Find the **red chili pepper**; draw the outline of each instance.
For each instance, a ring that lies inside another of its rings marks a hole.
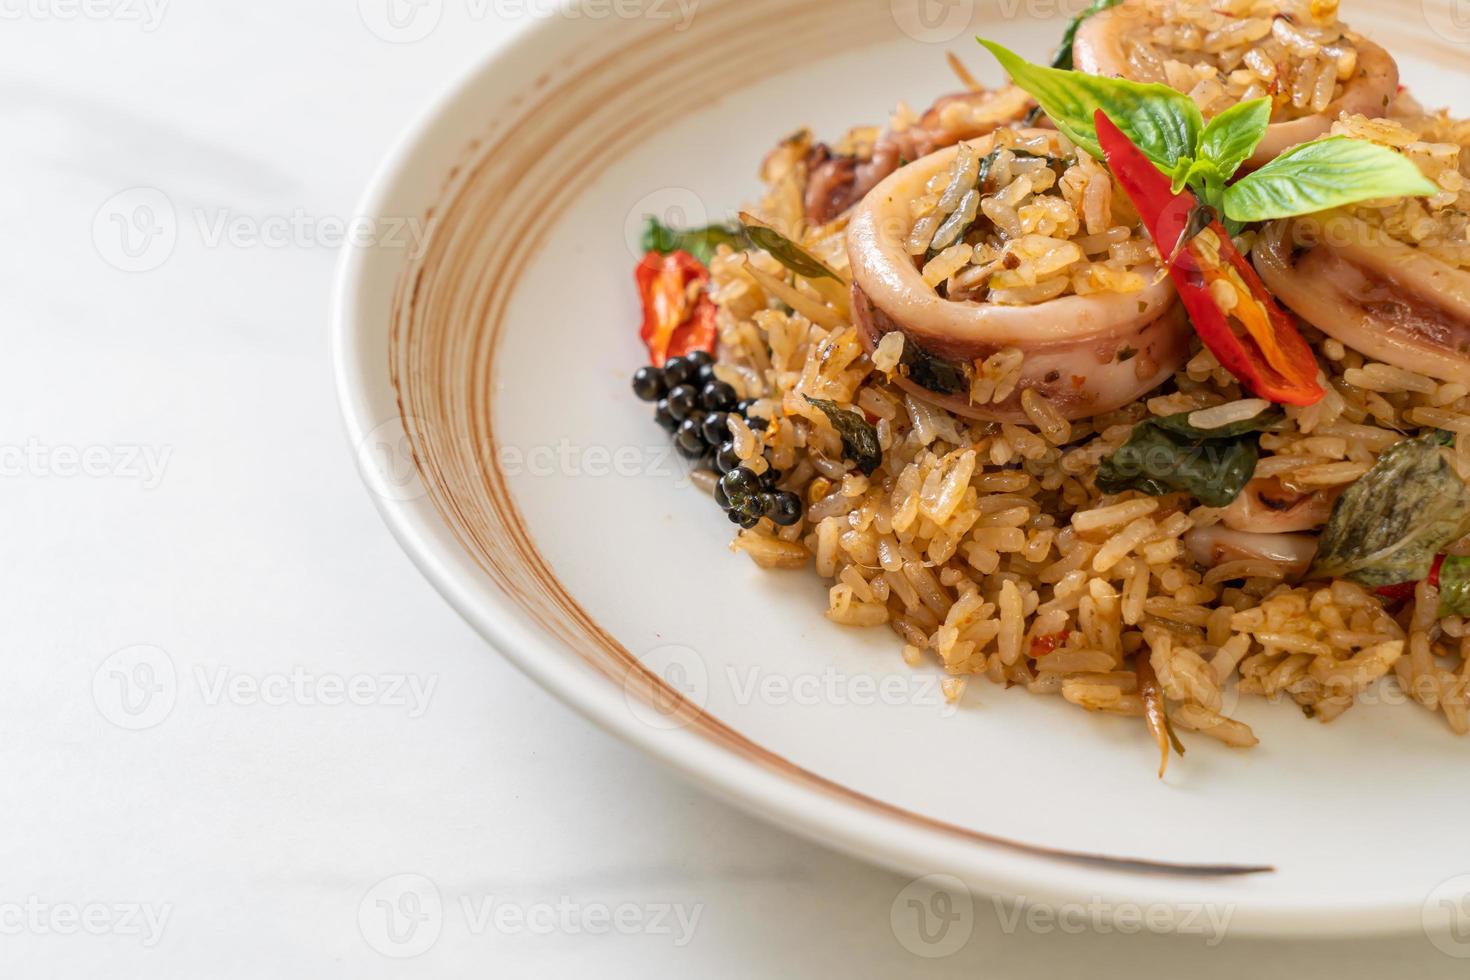
[[[1040,635],[1033,638],[1030,647],[1030,657],[1038,659],[1053,652],[1065,641],[1068,635],[1065,631],[1056,633]]]
[[[688,252],[678,251],[666,255],[650,250],[638,265],[635,276],[644,309],[644,316],[640,334],[649,351],[652,364],[661,368],[669,358],[684,355],[696,350],[713,353],[717,340],[716,318],[717,308],[705,291],[710,278],[708,270]]]
[[[1393,601],[1406,601],[1413,598],[1418,583],[1413,581],[1375,588],[1375,594]],[[1445,555],[1437,555],[1432,564],[1427,580],[1431,586],[1439,587],[1441,571],[1445,559]]]
[[[1181,244],[1201,206],[1191,191],[1173,194],[1170,181],[1100,109],[1094,116],[1098,138],[1112,172],[1138,212],[1165,262],[1200,338],[1221,364],[1256,395],[1280,404],[1311,405],[1323,398],[1315,357],[1290,318],[1275,302],[1251,265],[1239,252],[1217,218]],[[1221,308],[1222,298],[1230,308]]]

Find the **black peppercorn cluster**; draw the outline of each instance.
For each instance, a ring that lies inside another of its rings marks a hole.
[[[670,358],[662,368],[650,366],[642,368],[634,375],[633,390],[641,400],[656,403],[655,421],[673,436],[678,451],[689,460],[702,460],[729,440],[728,420],[732,412],[743,412],[749,405],[741,405],[734,387],[714,377],[712,357],[707,352],[697,351],[686,356]]]
[[[753,430],[762,431],[770,424],[766,418],[750,415],[751,401],[740,401],[734,387],[714,376],[714,358],[706,352],[700,351],[669,359],[662,368],[647,365],[636,372],[631,386],[639,399],[656,404],[655,421],[673,436],[677,451],[703,468],[721,474],[714,496],[731,521],[748,530],[766,516],[780,526],[795,526],[803,516],[803,504],[798,494],[776,488],[781,474],[769,466],[762,475],[741,464],[728,427],[731,416],[740,417]]]

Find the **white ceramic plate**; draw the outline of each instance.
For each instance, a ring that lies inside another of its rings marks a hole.
[[[335,330],[338,381],[351,440],[389,525],[428,577],[497,649],[581,712],[745,808],[821,842],[916,875],[945,874],[977,889],[1044,902],[1102,902],[1105,911],[1211,905],[1241,933],[1331,933],[1414,930],[1442,915],[1440,900],[1470,894],[1465,745],[1428,713],[1408,706],[1360,707],[1328,727],[1309,722],[1289,705],[1241,704],[1262,746],[1237,753],[1196,737],[1159,783],[1154,748],[1139,726],[976,681],[956,712],[945,709],[936,671],[905,669],[890,632],[845,630],[824,620],[824,587],[809,573],[764,573],[726,549],[731,529],[709,499],[693,489],[626,379],[643,360],[632,281],[637,224],[650,211],[684,224],[723,217],[757,194],[756,166],[777,138],[805,124],[832,136],[859,122],[882,122],[899,98],[917,107],[956,87],[942,56],[955,49],[989,82],[999,77],[969,37],[982,32],[1038,58],[1054,44],[1061,18],[1055,3],[777,0],[704,0],[687,22],[669,0],[647,0],[639,17],[557,16],[538,24],[440,99],[383,170],[362,213],[431,223],[427,248],[394,247],[413,235],[349,255],[342,272]],[[1405,80],[1428,102],[1451,102],[1465,80],[1460,46],[1470,35],[1438,0],[1373,6],[1359,0],[1347,16],[1399,56]],[[1270,866],[1254,874],[1220,873],[1243,866]]]

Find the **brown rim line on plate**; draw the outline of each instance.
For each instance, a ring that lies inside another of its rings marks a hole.
[[[787,65],[797,49],[809,57],[868,43],[882,36],[881,23],[859,19],[833,24],[828,5],[812,0],[743,0],[711,6],[685,33],[655,32],[634,38],[604,57],[559,69],[557,80],[542,79],[522,97],[518,119],[470,146],[465,163],[447,178],[426,245],[410,259],[397,286],[391,323],[389,371],[416,464],[433,505],[456,539],[495,585],[541,629],[580,654],[589,665],[651,706],[687,713],[689,729],[734,754],[850,804],[970,841],[1109,869],[1204,877],[1271,872],[1271,866],[1177,863],[1057,850],[938,821],[842,786],[763,748],[691,703],[640,662],[577,603],[536,548],[500,467],[492,401],[497,349],[514,285],[548,229],[589,181],[596,160],[618,155],[668,122],[698,108],[721,86]],[[784,28],[780,43],[767,42],[765,25],[778,9]],[[708,68],[722,63],[736,67],[711,73]],[[657,71],[645,70],[656,54]]]

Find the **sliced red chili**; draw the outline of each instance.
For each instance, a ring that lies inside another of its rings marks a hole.
[[[1418,582],[1412,581],[1379,587],[1374,590],[1376,594],[1391,601],[1407,601],[1413,598]],[[1445,555],[1437,555],[1433,561],[1427,580],[1431,586],[1438,587],[1440,583],[1441,570],[1445,560]]]
[[[1279,307],[1216,217],[1196,235],[1180,241],[1199,215],[1201,204],[1188,189],[1174,195],[1170,181],[1101,110],[1094,114],[1098,138],[1112,173],[1131,201],[1163,258],[1200,339],[1226,369],[1258,396],[1277,403],[1311,405],[1323,398],[1315,356],[1287,313]]]
[[[644,311],[640,335],[648,349],[652,365],[662,367],[669,358],[681,356],[697,350],[713,353],[717,338],[716,318],[717,308],[705,291],[711,277],[706,267],[686,251],[676,251],[666,255],[650,250],[638,265],[635,276]]]
[[[1053,652],[1064,643],[1068,635],[1065,631],[1052,634],[1044,634],[1033,637],[1030,646],[1030,656],[1036,660]]]

